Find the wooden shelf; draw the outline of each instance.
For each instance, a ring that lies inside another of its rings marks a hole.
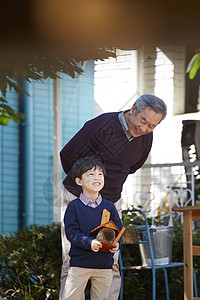
[[[195,205],[197,206],[190,206],[178,207],[172,208],[173,211],[184,212],[182,213],[186,212],[184,213],[188,212],[192,212],[192,220],[195,221],[199,221],[200,223],[200,205]]]
[[[193,247],[193,255],[196,256],[200,256],[200,246],[197,246],[193,245],[192,249]]]

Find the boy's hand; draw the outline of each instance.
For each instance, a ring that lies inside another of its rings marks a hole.
[[[99,248],[103,248],[102,247],[101,241],[100,243],[97,239],[93,239],[91,245],[91,250],[95,252],[97,252],[101,249]]]
[[[117,243],[115,247],[109,250],[111,253],[114,253],[118,251],[119,247],[119,243]]]

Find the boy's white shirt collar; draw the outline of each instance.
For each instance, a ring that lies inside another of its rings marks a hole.
[[[88,198],[84,195],[83,194],[82,192],[79,197],[79,198],[84,205],[92,206],[92,208],[95,203],[95,207],[96,206],[100,205],[102,201],[102,197],[100,193],[97,198],[98,199],[92,200]]]

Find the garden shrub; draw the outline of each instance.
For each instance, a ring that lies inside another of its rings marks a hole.
[[[15,234],[7,235],[0,235],[0,295],[9,299],[43,300],[44,299],[58,299],[59,289],[59,284],[61,265],[61,248],[60,225],[54,223],[50,226],[47,225],[43,226],[34,225],[26,228]]]
[[[42,226],[33,225],[25,228],[17,233],[9,235],[0,235],[0,293],[1,297],[6,299],[33,300],[59,299],[60,274],[62,262],[61,251],[60,224],[53,223],[51,226],[46,225]],[[123,289],[124,300],[144,300],[152,298],[152,270],[139,270],[137,271],[126,271],[124,277],[124,291]],[[183,299],[183,286],[184,282],[183,273],[183,267],[169,268],[168,273],[170,299],[177,300]],[[179,220],[174,220],[173,245],[173,261],[183,261],[183,238],[182,225]],[[141,265],[141,258],[138,245],[123,245],[121,250],[124,264],[125,266],[136,265]],[[166,300],[165,291],[164,273],[163,270],[156,270],[156,283],[157,299],[162,300]],[[128,215],[124,213],[123,220],[125,227],[131,225],[139,225],[143,224],[142,220],[134,214]],[[197,223],[193,236],[193,245],[200,245],[200,224]],[[197,277],[200,278],[200,257],[194,257],[194,265]],[[89,300],[89,290],[90,284],[88,284],[86,291],[86,300]],[[198,289],[200,294],[200,281],[197,279]],[[168,222],[168,220],[163,220],[163,222]]]

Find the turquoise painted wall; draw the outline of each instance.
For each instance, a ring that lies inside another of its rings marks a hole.
[[[64,146],[69,139],[76,133],[87,120],[93,117],[95,113],[94,92],[94,61],[89,61],[85,66],[83,75],[77,75],[75,80],[64,75],[61,84],[62,96],[61,94],[62,104],[62,141]]]
[[[19,127],[11,120],[9,126],[0,126],[0,233],[9,232],[13,232],[18,230],[19,202],[19,146],[18,142],[19,138]],[[10,106],[14,109],[18,109],[17,97],[15,93],[10,93],[8,90],[8,97]]]
[[[45,182],[49,175],[53,173],[53,81],[49,79],[43,82],[33,82],[32,87],[33,115],[33,170],[34,174],[33,176],[34,180],[33,185],[33,194],[34,206],[33,215],[34,223],[39,224],[48,224],[52,222],[53,218],[53,191],[51,186],[49,184],[48,189],[49,195],[48,199],[45,198],[43,192],[44,188],[43,187]]]
[[[32,151],[33,167],[33,203],[33,223],[38,224],[51,224],[53,220],[53,122],[53,81],[49,79],[43,82],[32,81],[29,100],[31,101],[33,113],[32,116],[33,120],[31,130],[33,137],[33,147]],[[9,126],[0,126],[0,233],[11,233],[20,230],[23,223],[22,211],[23,211],[22,191],[23,184],[22,175],[23,169],[21,157],[21,132],[20,127],[11,120]],[[85,121],[93,117],[95,113],[94,90],[94,61],[88,61],[85,66],[85,70],[83,74],[78,76],[74,79],[66,75],[62,75],[61,85],[62,113],[62,145],[65,145],[74,134],[78,131]],[[8,92],[7,97],[10,105],[14,108],[18,109],[17,94]]]

